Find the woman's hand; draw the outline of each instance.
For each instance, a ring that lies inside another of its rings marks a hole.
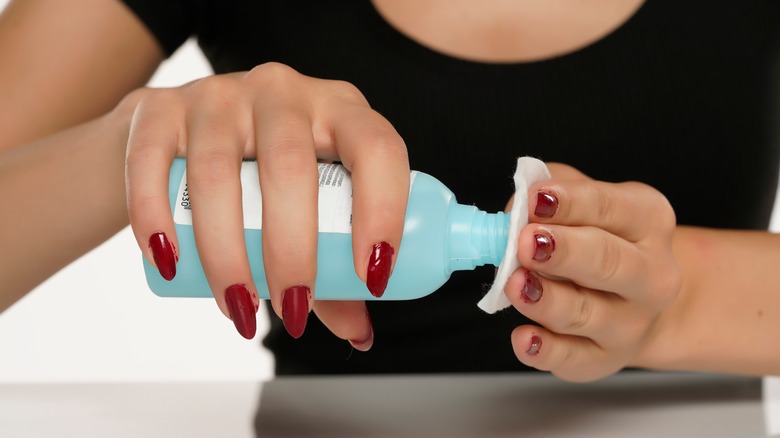
[[[630,364],[652,332],[659,314],[676,299],[681,287],[681,274],[672,252],[672,239],[676,224],[674,212],[665,197],[656,190],[644,184],[632,182],[617,184],[594,181],[569,166],[550,164],[552,179],[529,189],[529,222],[519,236],[517,257],[523,267],[512,274],[504,290],[515,308],[542,326],[527,325],[519,327],[512,334],[513,348],[520,361],[535,368],[546,370],[565,380],[586,381],[607,376]]]
[[[141,250],[166,279],[175,276],[177,241],[167,193],[169,171],[174,157],[186,157],[195,239],[206,276],[221,312],[233,320],[238,331],[247,338],[255,336],[255,317],[259,304],[256,287],[251,276],[244,240],[239,172],[243,158],[257,158],[263,195],[262,234],[264,265],[273,308],[293,337],[301,337],[311,308],[336,336],[350,341],[360,351],[369,349],[374,337],[364,302],[316,302],[314,288],[316,272],[318,171],[317,160],[340,160],[352,173],[354,186],[353,219],[353,247],[355,271],[375,296],[383,294],[400,241],[409,188],[409,163],[404,143],[388,121],[371,109],[362,94],[349,83],[306,77],[281,64],[269,63],[244,73],[208,77],[174,89],[142,90],[130,129],[126,166],[127,198],[131,224]]]

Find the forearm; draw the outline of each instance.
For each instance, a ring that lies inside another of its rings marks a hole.
[[[4,206],[0,219],[0,310],[4,310],[44,280],[117,232],[128,223],[124,190],[124,157],[129,116],[126,111],[115,110],[107,115],[0,155],[0,205]]]
[[[120,1],[86,0],[72,0],[65,2],[54,0],[10,1],[0,16],[0,84],[0,152],[21,146],[93,119],[111,110],[129,91],[145,85],[165,55],[152,35],[138,18]]]
[[[660,317],[637,361],[637,365],[662,369],[695,370],[758,375],[780,374],[780,236],[764,232],[715,230],[699,228],[679,227],[675,236],[674,251],[683,273],[683,286],[679,297]]]

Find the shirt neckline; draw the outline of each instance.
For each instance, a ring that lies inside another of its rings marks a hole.
[[[494,67],[524,67],[538,65],[553,64],[579,58],[605,49],[613,45],[615,41],[620,41],[624,34],[632,32],[644,18],[648,12],[650,0],[645,0],[631,16],[617,27],[602,37],[580,48],[564,53],[543,58],[524,61],[482,61],[459,57],[441,52],[425,45],[405,34],[388,21],[377,9],[372,0],[365,0],[365,5],[371,17],[378,26],[380,32],[391,41],[416,55],[455,65],[487,68]]]

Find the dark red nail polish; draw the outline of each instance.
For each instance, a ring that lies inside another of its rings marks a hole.
[[[380,242],[373,246],[368,266],[366,283],[369,290],[372,295],[378,298],[384,294],[389,278],[394,250],[392,246],[386,242]]]
[[[545,234],[534,234],[535,243],[533,259],[541,262],[546,261],[550,259],[555,249],[555,241],[551,235]]]
[[[287,331],[293,338],[298,339],[303,335],[307,322],[309,310],[309,306],[308,302],[310,293],[310,288],[300,285],[287,288],[283,294],[282,313],[282,317],[284,325]]]
[[[176,267],[177,257],[174,245],[168,239],[165,233],[161,232],[157,232],[150,236],[148,245],[151,251],[155,263],[161,276],[168,281],[172,280],[176,274]]]
[[[537,302],[541,299],[543,291],[541,283],[539,279],[534,275],[527,271],[524,276],[525,280],[525,283],[521,291],[521,294],[525,302]]]
[[[230,316],[238,332],[247,339],[252,339],[256,333],[256,315],[257,307],[252,299],[252,295],[244,284],[233,284],[225,290],[225,298]]]
[[[550,218],[554,216],[557,211],[558,207],[558,199],[552,194],[544,192],[537,192],[537,201],[536,206],[534,212],[535,216],[542,218]]]
[[[538,354],[540,350],[542,345],[542,341],[540,337],[535,335],[531,337],[531,341],[529,349],[525,352],[529,355],[533,356]]]

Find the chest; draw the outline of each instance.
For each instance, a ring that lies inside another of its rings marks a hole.
[[[445,54],[464,59],[492,62],[530,61],[547,58],[575,51],[602,38],[629,20],[642,5],[645,0],[487,0],[476,2],[469,0],[370,0],[378,13],[396,29],[418,43]]]
[[[780,49],[780,3],[773,0],[740,4],[695,0],[680,2],[649,1],[609,27],[587,27],[608,33],[588,44],[596,33],[579,33],[579,38],[566,40],[566,34],[574,26],[552,25],[547,38],[522,38],[538,22],[515,10],[503,25],[487,26],[472,8],[446,18],[418,8],[401,14],[383,8],[380,0],[298,0],[259,2],[236,0],[209,16],[218,32],[199,34],[200,43],[218,73],[245,70],[265,61],[282,62],[309,76],[345,80],[357,85],[374,108],[389,120],[406,141],[413,167],[437,176],[457,193],[461,201],[492,209],[503,208],[512,186],[495,175],[511,175],[511,164],[519,154],[568,163],[596,178],[610,181],[641,180],[661,190],[673,201],[681,223],[760,228],[770,213],[772,200],[755,187],[776,188],[779,141],[777,133]],[[515,60],[535,53],[543,60],[524,62],[476,62],[465,49],[471,40],[474,48],[504,47],[506,51],[485,60]],[[714,215],[713,209],[740,212],[739,205],[725,206],[723,199],[768,207],[755,217]],[[712,176],[731,174],[734,169],[751,169],[750,177],[730,181]],[[573,46],[551,44],[559,39],[586,46],[557,56],[551,51]],[[420,5],[431,5],[436,0],[418,0]],[[430,41],[416,32],[429,31]],[[458,32],[447,31],[462,22]]]

